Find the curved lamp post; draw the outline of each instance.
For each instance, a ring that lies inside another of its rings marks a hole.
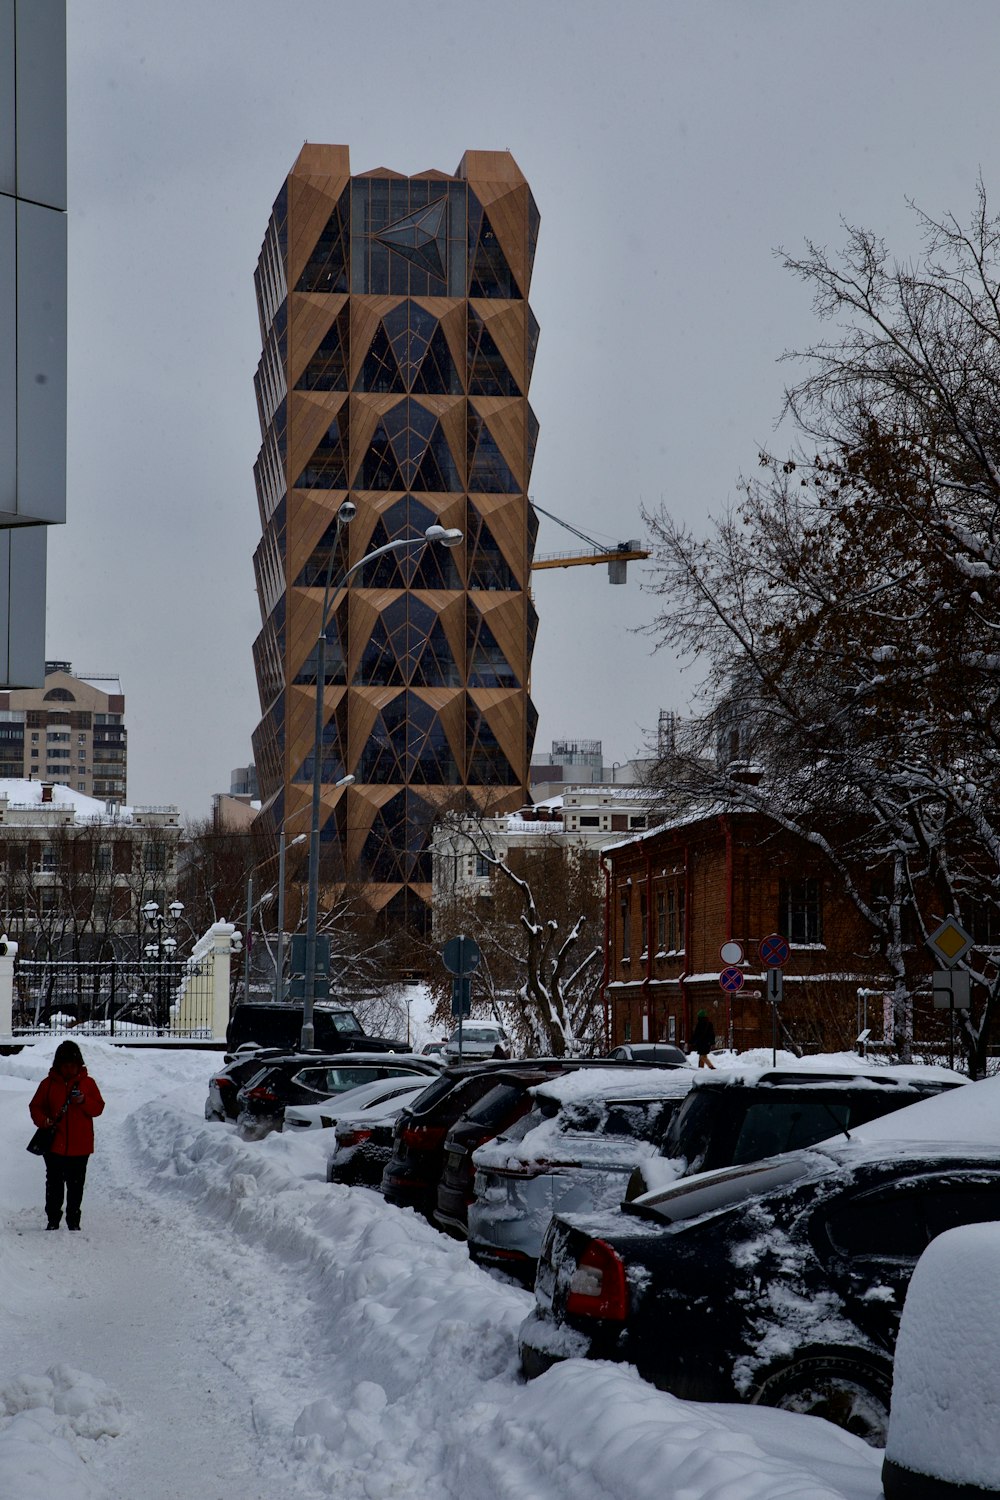
[[[459,546],[464,540],[463,532],[456,528],[445,528],[436,523],[427,527],[422,536],[395,540],[375,549],[350,566],[331,590],[332,553],[324,591],[320,631],[317,642],[315,719],[308,883],[308,896],[303,1013],[301,1044],[304,1051],[314,1048],[315,1035],[313,1018],[315,994],[320,840],[320,815],[322,772],[323,709],[325,688],[325,662],[328,627],[339,603],[353,578],[361,568],[379,557],[395,552],[418,551],[433,543],[450,549]],[[338,530],[354,519],[356,508],[353,502],[345,501],[337,513]],[[354,783],[355,776],[348,774],[335,783],[336,788]]]

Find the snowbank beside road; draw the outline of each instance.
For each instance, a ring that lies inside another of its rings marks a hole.
[[[516,1331],[533,1298],[471,1265],[463,1247],[368,1191],[325,1184],[325,1137],[310,1132],[244,1144],[230,1128],[202,1120],[207,1060],[84,1050],[109,1103],[84,1211],[97,1263],[116,1278],[117,1302],[99,1364],[104,1386],[72,1373],[81,1391],[92,1390],[99,1437],[82,1435],[56,1413],[55,1396],[0,1418],[0,1466],[6,1440],[15,1467],[0,1468],[0,1493],[48,1500],[57,1482],[30,1478],[61,1466],[57,1490],[72,1500],[121,1500],[171,1493],[179,1500],[255,1499],[278,1490],[291,1500],[385,1500],[422,1495],[460,1500],[658,1500],[671,1491],[699,1500],[874,1500],[880,1494],[878,1453],[821,1422],[776,1412],[683,1403],[650,1388],[627,1367],[569,1362],[526,1387],[517,1374]],[[201,1451],[190,1452],[196,1434],[179,1427],[172,1443],[155,1441],[157,1422],[184,1422],[181,1390],[167,1410],[142,1387],[162,1377],[161,1363],[129,1364],[129,1328],[155,1333],[172,1316],[175,1383],[190,1384],[211,1358],[223,1365],[197,1409]],[[19,1246],[39,1262],[52,1251],[63,1266],[77,1236],[28,1235],[22,1217]],[[164,1308],[154,1316],[123,1272],[141,1254],[150,1288],[165,1285]],[[0,1069],[23,1079],[42,1076],[48,1061],[38,1054],[0,1061]],[[120,1205],[127,1198],[154,1227],[137,1250],[139,1232]],[[225,1444],[242,1443],[246,1476],[236,1474]],[[45,1302],[26,1297],[23,1317],[44,1320]],[[23,1358],[14,1370],[0,1369],[0,1393],[26,1368]],[[124,1397],[123,1436],[110,1432],[120,1415],[114,1389]],[[5,1324],[21,1316],[5,1295],[0,1310]],[[10,1101],[24,1107],[23,1090],[10,1075]],[[71,1298],[59,1307],[60,1319],[73,1319],[78,1307]],[[214,1473],[206,1470],[214,1443],[219,1449]],[[102,1218],[101,1195],[114,1200]],[[27,1482],[13,1482],[20,1463]]]

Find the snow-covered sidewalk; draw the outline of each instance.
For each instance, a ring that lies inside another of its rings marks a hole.
[[[684,1403],[651,1389],[628,1368],[571,1361],[526,1387],[517,1375],[516,1332],[532,1298],[469,1264],[464,1248],[369,1192],[326,1185],[324,1134],[242,1143],[230,1129],[201,1119],[210,1060],[205,1054],[132,1053],[88,1042],[84,1054],[108,1101],[88,1182],[81,1235],[43,1233],[40,1164],[22,1149],[30,1130],[26,1103],[54,1048],[47,1043],[0,1063],[0,1127],[9,1146],[0,1167],[4,1277],[0,1289],[0,1495],[30,1500],[226,1500],[420,1497],[466,1500],[864,1500],[880,1496],[880,1455],[823,1422],[765,1410]]]

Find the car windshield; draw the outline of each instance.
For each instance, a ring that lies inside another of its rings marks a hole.
[[[352,1011],[332,1012],[329,1017],[335,1030],[342,1035],[363,1035],[363,1029]]]
[[[846,1131],[850,1118],[850,1104],[844,1100],[826,1100],[822,1098],[800,1098],[775,1096],[756,1100],[750,1104],[742,1120],[732,1156],[733,1164],[752,1162],[788,1151],[802,1148],[827,1138],[839,1131]]]
[[[623,1205],[623,1212],[673,1223],[720,1211],[777,1187],[787,1185],[806,1176],[812,1168],[810,1162],[800,1156],[775,1162],[764,1162],[756,1166],[721,1169],[646,1195]]]
[[[462,1037],[464,1043],[470,1042],[489,1043],[493,1044],[502,1038],[502,1034],[497,1028],[488,1027],[463,1026]],[[457,1030],[451,1040],[457,1042],[458,1038]]]

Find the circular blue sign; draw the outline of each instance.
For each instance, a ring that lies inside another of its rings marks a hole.
[[[779,968],[787,964],[790,956],[790,948],[786,939],[779,934],[771,934],[763,939],[760,943],[758,949],[759,958],[764,966],[772,968]]]
[[[727,993],[738,992],[744,985],[744,975],[741,970],[733,966],[729,966],[721,971],[719,978],[720,987]]]

